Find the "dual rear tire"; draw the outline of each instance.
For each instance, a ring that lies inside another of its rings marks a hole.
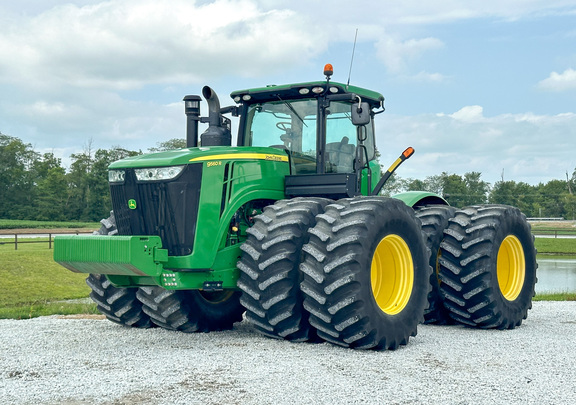
[[[281,201],[268,208],[258,217],[243,248],[244,253],[239,265],[241,272],[239,286],[243,291],[242,302],[247,309],[246,318],[264,335],[296,341],[322,339],[338,345],[362,349],[394,349],[408,342],[409,336],[415,336],[417,326],[423,319],[423,311],[427,304],[430,270],[419,222],[415,217],[413,210],[400,201],[381,197],[356,197],[326,204],[325,200],[297,199]]]
[[[301,268],[305,275],[301,288],[305,295],[304,306],[311,314],[310,322],[318,331],[318,335],[325,340],[342,346],[360,349],[395,349],[407,343],[410,336],[416,336],[417,325],[422,322],[429,289],[430,266],[419,222],[415,217],[413,210],[399,200],[367,197],[341,200],[327,207],[326,212],[318,217],[318,225],[310,231],[311,235],[310,242],[305,248],[306,256]]]
[[[520,325],[532,306],[532,298],[535,294],[536,272],[537,267],[533,236],[525,216],[516,208],[504,205],[480,205],[467,207],[457,211],[444,232],[444,239],[440,245],[439,270],[440,289],[444,300],[444,306],[453,320],[466,325],[483,328],[511,329]]]

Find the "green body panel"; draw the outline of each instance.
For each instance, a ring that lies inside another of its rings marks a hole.
[[[361,195],[369,195],[372,190],[374,189],[381,177],[381,167],[376,159],[369,162],[369,166],[371,171],[371,186],[369,191],[367,186],[368,182],[367,170],[365,168],[362,172],[361,191]]]
[[[222,282],[222,288],[236,288],[236,281],[239,275],[236,265],[241,253],[238,245],[226,246],[226,240],[233,215],[246,203],[259,200],[277,201],[284,198],[284,177],[290,173],[287,155],[281,150],[274,148],[252,147],[221,147],[191,148],[134,157],[114,162],[111,169],[172,166],[201,162],[204,166],[193,252],[186,256],[165,256],[161,262],[154,262],[143,247],[135,245],[137,241],[147,239],[154,240],[157,250],[162,247],[160,238],[156,236],[112,236],[56,237],[54,259],[70,270],[76,272],[106,274],[114,285],[128,287],[144,285],[159,285],[169,289],[200,289],[208,282]],[[225,174],[227,163],[229,175]]]
[[[201,185],[200,198],[196,232],[193,252],[189,256],[170,256],[166,267],[177,269],[213,269],[218,257],[217,252],[225,246],[225,239],[233,216],[245,203],[256,200],[279,200],[284,198],[284,177],[289,174],[288,162],[274,160],[274,158],[282,155],[287,158],[283,151],[271,148],[256,148],[242,147],[234,148],[211,148],[212,154],[202,154],[191,159],[204,159],[204,167]],[[228,162],[233,163],[233,175],[225,180],[225,169]],[[214,154],[214,149],[219,149],[221,153]],[[249,158],[252,154],[264,156]]]
[[[402,201],[408,206],[413,207],[419,205],[434,204],[445,205],[449,205],[448,202],[438,195],[434,193],[421,191],[410,191],[402,193],[391,196],[394,198],[398,199]]]
[[[272,161],[274,156],[287,156],[285,152],[279,149],[264,147],[243,147],[221,146],[212,146],[210,147],[204,147],[186,148],[130,157],[114,162],[108,167],[111,169],[134,168],[165,167],[170,166],[185,165],[191,163],[191,161],[201,161],[222,160],[217,156],[228,155],[234,155],[239,156],[254,153],[268,155]],[[232,160],[241,159],[237,157],[226,160]]]

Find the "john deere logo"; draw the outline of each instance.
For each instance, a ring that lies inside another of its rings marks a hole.
[[[133,210],[137,208],[137,205],[136,200],[132,199],[131,199],[129,200],[128,201],[128,205],[129,209]]]

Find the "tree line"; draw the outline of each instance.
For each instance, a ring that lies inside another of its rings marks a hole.
[[[71,154],[71,165],[67,170],[53,153],[39,154],[31,145],[17,138],[0,133],[0,219],[11,219],[65,221],[97,221],[108,216],[111,206],[108,184],[108,165],[114,161],[127,157],[142,154],[142,151],[134,151],[115,146],[110,149],[93,150],[90,144],[81,153]],[[388,195],[403,191],[420,190],[434,192],[444,197],[452,205],[458,207],[482,203],[508,204],[518,207],[529,217],[562,217],[566,219],[576,219],[576,169],[571,178],[564,180],[553,180],[533,186],[523,182],[507,181],[498,181],[494,185],[482,180],[480,172],[468,172],[463,175],[444,173],[422,179],[401,178],[394,175],[386,185],[384,192]],[[172,139],[147,150],[151,152],[184,147],[184,139]]]

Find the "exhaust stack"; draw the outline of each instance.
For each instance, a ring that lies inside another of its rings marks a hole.
[[[201,146],[231,146],[231,132],[227,127],[223,125],[220,110],[220,102],[215,92],[208,86],[203,86],[202,93],[208,104],[209,114],[208,121],[209,127],[201,134]]]

